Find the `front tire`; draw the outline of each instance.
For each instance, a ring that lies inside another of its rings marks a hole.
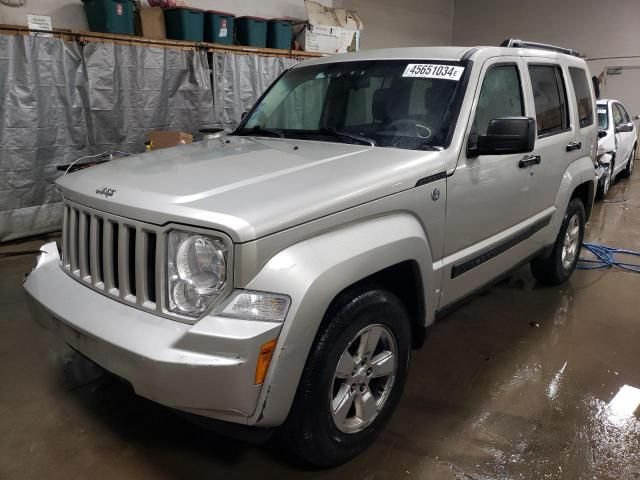
[[[297,459],[308,465],[325,468],[342,464],[362,452],[377,438],[392,414],[402,394],[408,370],[411,339],[409,317],[403,305],[395,295],[383,289],[369,288],[340,296],[325,316],[308,357],[291,411],[282,432],[285,446]]]
[[[574,198],[570,202],[565,214],[559,233],[550,255],[534,259],[531,263],[531,271],[537,281],[546,285],[558,285],[568,280],[574,270],[579,257],[584,236],[586,214],[583,203],[579,198]]]
[[[614,166],[612,162],[607,168],[607,172],[605,174],[603,179],[598,185],[597,193],[596,195],[599,200],[604,200],[610,188],[611,184],[613,180],[612,171]]]

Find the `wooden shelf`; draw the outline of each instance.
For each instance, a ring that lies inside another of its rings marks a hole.
[[[151,47],[171,48],[187,50],[205,49],[210,52],[224,51],[242,54],[249,54],[293,58],[300,59],[325,56],[326,54],[293,50],[286,50],[251,47],[236,45],[226,45],[202,42],[194,42],[166,39],[150,39],[142,37],[94,32],[79,31],[62,29],[55,29],[49,31],[29,29],[25,26],[0,24],[0,34],[9,35],[35,35],[48,34],[66,41],[109,43],[121,45],[131,45]]]

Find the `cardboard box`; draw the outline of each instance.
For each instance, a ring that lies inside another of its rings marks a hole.
[[[310,0],[305,0],[305,6],[308,16],[308,20],[296,34],[297,41],[305,51],[324,53],[345,53],[359,50],[360,36],[363,26],[362,21],[354,10],[336,9],[325,6]]]
[[[172,147],[177,145],[191,143],[193,139],[193,136],[187,133],[178,131],[169,131],[153,130],[148,135],[148,139],[151,144],[151,149],[154,150],[162,148]]]
[[[166,39],[166,34],[163,9],[159,7],[153,7],[151,8],[143,8],[139,10],[141,27],[141,33],[144,38],[153,39]]]

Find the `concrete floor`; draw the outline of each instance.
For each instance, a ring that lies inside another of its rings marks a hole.
[[[386,479],[503,479],[510,478],[553,479],[640,479],[640,302],[640,275],[619,270],[576,272],[570,282],[558,288],[537,288],[526,267],[437,324],[423,349],[414,354],[409,381],[400,407],[378,442],[359,458],[333,471],[303,471],[286,463],[272,449],[244,444],[195,427],[161,407],[132,394],[127,388],[96,370],[31,321],[20,281],[35,259],[30,255],[0,259],[0,479],[108,478],[268,478],[381,480]],[[587,240],[640,250],[640,174],[633,180],[619,180],[610,193],[608,203],[597,203],[588,228]],[[1,247],[0,251],[34,248],[33,242]]]

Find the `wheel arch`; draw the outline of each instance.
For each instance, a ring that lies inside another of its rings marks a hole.
[[[426,310],[423,283],[419,264],[414,260],[407,260],[382,269],[346,287],[334,297],[327,310],[331,309],[338,298],[346,294],[350,291],[355,291],[368,287],[379,287],[392,293],[398,297],[406,309],[409,317],[412,337],[412,348],[419,349],[423,344],[426,337],[427,327],[425,323]]]
[[[272,257],[246,288],[256,290],[266,290],[289,294],[292,300],[290,311],[282,329],[256,411],[248,423],[263,426],[275,426],[284,422],[291,406],[309,351],[326,312],[339,294],[350,288],[367,283],[387,288],[401,298],[413,318],[411,327],[416,336],[415,347],[421,343],[426,325],[431,324],[436,303],[436,293],[432,257],[428,239],[422,226],[416,217],[408,213],[398,213],[361,221],[301,242],[289,247]],[[411,293],[403,291],[403,285],[412,285]]]
[[[586,220],[589,220],[593,205],[593,199],[595,190],[595,186],[593,181],[586,181],[576,186],[573,191],[570,198],[569,197],[569,202],[575,198],[579,198],[582,202],[584,206],[585,210]]]
[[[554,218],[550,235],[548,240],[549,244],[554,243],[560,229],[565,212],[571,200],[577,196],[583,201],[587,220],[590,216],[594,202],[597,185],[596,184],[596,176],[593,162],[590,157],[583,157],[571,163],[564,172],[554,204],[557,210]]]

